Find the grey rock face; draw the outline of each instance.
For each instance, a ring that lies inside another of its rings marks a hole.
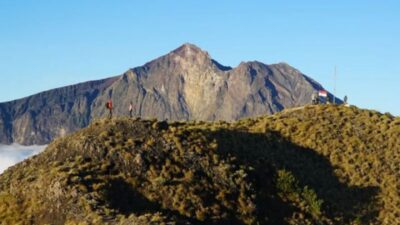
[[[191,44],[185,44],[177,49],[140,67],[132,68],[120,76],[97,81],[93,81],[47,91],[22,99],[0,104],[0,143],[43,144],[49,142],[53,139],[87,126],[92,119],[105,116],[108,112],[105,107],[106,101],[111,97],[114,107],[114,115],[119,116],[128,115],[129,104],[132,100],[134,115],[146,118],[152,118],[174,120],[225,120],[230,121],[242,118],[274,113],[286,108],[304,105],[310,102],[312,93],[323,88],[322,86],[292,67],[284,63],[269,65],[258,62],[244,62],[235,68],[226,67],[211,59],[208,53]]]
[[[117,78],[113,77],[108,79],[83,83],[56,89],[44,92],[25,98],[0,104],[0,142],[6,144],[15,142],[22,144],[43,144],[48,143],[53,139],[84,127],[88,125],[92,109],[93,102],[102,92],[105,88],[113,83]]]

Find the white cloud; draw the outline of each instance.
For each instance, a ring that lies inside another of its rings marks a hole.
[[[0,174],[6,169],[11,166],[23,160],[39,153],[44,150],[47,145],[39,145],[25,146],[17,144],[7,145],[1,145],[0,143]]]

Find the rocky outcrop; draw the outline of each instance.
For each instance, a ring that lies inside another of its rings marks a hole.
[[[97,81],[93,81],[47,91],[22,99],[0,104],[0,143],[43,144],[49,142],[53,139],[71,132],[88,125],[90,121],[96,118],[105,116],[107,112],[104,106],[107,99],[112,98],[114,106],[114,115],[120,116],[128,114],[129,103],[133,101],[135,117],[153,118],[173,120],[222,120],[231,121],[246,117],[250,117],[274,113],[286,108],[304,105],[310,102],[312,93],[323,88],[322,86],[289,65],[284,63],[268,65],[256,61],[250,62],[244,62],[235,68],[225,67],[211,58],[208,53],[191,44],[185,44],[177,49],[140,67],[133,68],[119,76]]]

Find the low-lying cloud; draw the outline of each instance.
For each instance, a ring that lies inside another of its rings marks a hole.
[[[44,150],[47,145],[39,145],[25,146],[17,144],[7,145],[1,145],[0,143],[0,174],[9,167],[23,160],[39,153]]]

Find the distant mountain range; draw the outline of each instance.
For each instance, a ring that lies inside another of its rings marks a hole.
[[[246,117],[251,117],[278,112],[286,108],[304,105],[310,103],[312,94],[316,91],[324,89],[321,85],[286,63],[267,65],[257,61],[243,62],[234,68],[224,66],[211,58],[208,53],[191,44],[185,44],[175,50],[142,66],[131,69],[119,76],[96,81],[92,81],[50,90],[21,99],[0,104],[0,143],[41,144],[49,143],[53,139],[87,126],[92,119],[106,116],[107,112],[105,106],[106,101],[111,97],[114,105],[114,116],[128,115],[129,102],[133,102],[134,115],[139,117],[174,120],[204,120],[208,121],[221,120],[231,121]]]

